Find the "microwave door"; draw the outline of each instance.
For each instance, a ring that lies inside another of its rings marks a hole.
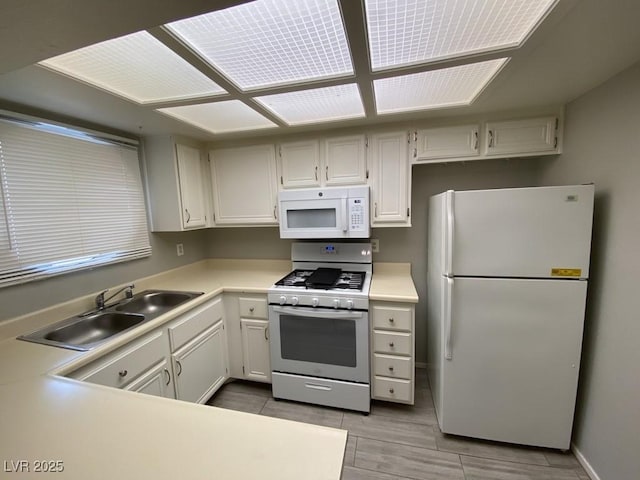
[[[285,201],[281,203],[280,233],[281,238],[337,238],[346,237],[348,229],[345,204],[347,199],[335,199]]]

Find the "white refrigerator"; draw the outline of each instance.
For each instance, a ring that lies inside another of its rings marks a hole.
[[[429,378],[440,428],[445,433],[512,443],[569,450],[577,389],[589,268],[594,192],[594,185],[567,186],[445,192],[430,198],[428,230],[428,360]]]

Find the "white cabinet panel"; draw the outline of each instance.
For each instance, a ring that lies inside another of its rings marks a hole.
[[[268,329],[269,325],[267,320],[255,320],[242,318],[241,322],[244,374],[246,379],[265,382],[271,382],[270,350],[268,335]]]
[[[371,223],[372,227],[381,226],[411,226],[410,216],[411,174],[408,155],[409,132],[391,132],[372,135],[370,143],[371,171]]]
[[[144,152],[145,178],[149,195],[152,231],[181,231],[189,229],[204,228],[209,226],[210,214],[210,186],[208,180],[208,165],[196,143],[189,145],[178,143],[173,136],[151,136],[144,139]]]
[[[192,402],[201,403],[205,402],[224,381],[226,377],[226,346],[222,320],[215,325],[171,355],[174,366],[176,393],[178,399]]]
[[[214,205],[214,225],[277,225],[276,199],[277,191],[275,149],[273,145],[261,145],[257,146],[213,150],[210,153],[210,159]]]
[[[518,155],[542,153],[547,153],[557,151],[558,139],[556,130],[558,126],[557,117],[543,117],[539,118],[499,122],[487,122],[486,127],[486,155]]]
[[[432,128],[419,130],[415,134],[415,141],[416,143],[413,156],[415,161],[426,162],[436,159],[454,158],[461,157],[473,157],[479,155],[479,124]]]
[[[124,390],[132,391],[157,396],[169,398],[175,398],[169,361],[165,358],[148,371],[141,375],[135,380],[125,387]]]
[[[176,154],[178,165],[178,172],[180,187],[180,194],[182,205],[182,223],[184,229],[201,228],[206,226],[206,208],[200,150],[184,145],[176,144]]]
[[[319,144],[317,140],[310,141],[283,143],[279,145],[280,177],[280,181],[282,188],[295,188],[320,186],[320,171]]]
[[[333,137],[325,139],[324,144],[324,183],[327,185],[349,185],[362,184],[366,183],[366,137],[363,135],[351,135],[353,136]]]

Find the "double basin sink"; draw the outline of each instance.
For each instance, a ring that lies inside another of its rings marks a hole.
[[[192,292],[157,290],[146,290],[135,295],[131,298],[123,300],[104,308],[69,318],[27,335],[18,337],[17,339],[75,350],[86,351],[96,347],[108,340],[133,328],[151,320],[202,294],[202,292]]]

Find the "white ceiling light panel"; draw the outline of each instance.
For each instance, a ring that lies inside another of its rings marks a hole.
[[[240,101],[232,100],[211,103],[172,107],[157,109],[161,112],[185,122],[216,134],[276,127],[278,126]]]
[[[488,1],[466,0],[365,0],[366,16],[372,70],[377,71],[402,66],[424,63],[509,47],[519,46],[535,28],[556,2],[556,0],[494,0]]]
[[[377,110],[378,114],[383,114],[468,105],[473,102],[486,85],[490,82],[505,64],[508,59],[504,58],[415,74],[388,78],[374,81],[374,88]]]
[[[298,125],[350,119],[364,117],[365,115],[364,109],[357,84],[347,84],[338,86],[298,91],[259,97],[254,98],[290,125]]]
[[[227,93],[222,88],[148,33],[143,31],[83,48],[40,62],[41,65],[138,103],[146,103],[194,98]]]
[[[344,76],[354,73],[339,6],[336,0],[258,0],[253,2],[168,24],[168,29],[243,90]]]

